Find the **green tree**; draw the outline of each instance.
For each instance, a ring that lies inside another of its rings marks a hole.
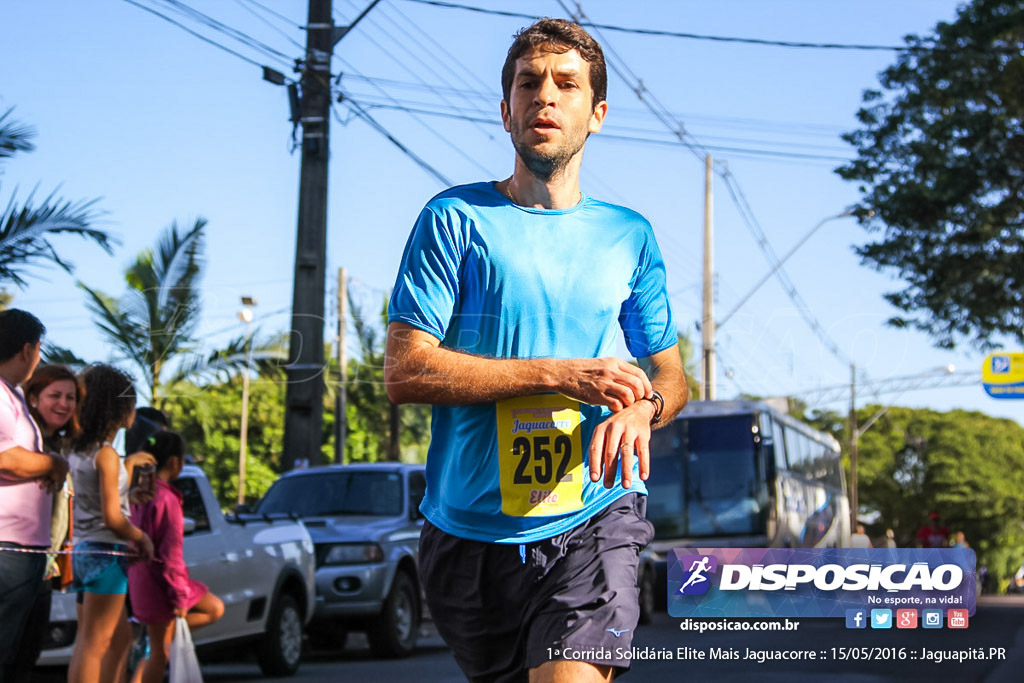
[[[168,388],[168,399],[162,407],[171,419],[172,429],[182,434],[188,443],[192,455],[205,472],[222,506],[229,508],[237,501],[242,381],[240,376],[236,375],[225,381],[201,384],[181,380]],[[246,499],[251,502],[259,499],[276,479],[281,469],[284,422],[285,381],[281,375],[256,377],[250,383],[249,423],[246,465]]]
[[[862,226],[880,238],[855,249],[864,263],[898,275],[907,287],[884,297],[902,313],[889,323],[913,326],[930,334],[939,346],[950,348],[962,337],[982,348],[993,346],[993,337],[1006,336],[1024,342],[1021,311],[1024,304],[1024,122],[1024,7],[1019,0],[975,0],[962,7],[953,23],[939,23],[932,35],[906,37],[907,47],[880,77],[882,90],[866,90],[858,117],[861,128],[842,137],[856,148],[857,159],[836,170],[844,179],[859,182]]]
[[[880,511],[882,524],[894,529],[899,546],[914,547],[916,531],[927,523],[928,512],[938,511],[951,531],[962,530],[978,555],[978,565],[987,565],[993,577],[1003,582],[1019,567],[1024,551],[1024,488],[1024,429],[1015,421],[990,417],[978,412],[956,411],[944,412],[894,407],[859,439],[859,497],[863,506]],[[858,410],[858,421],[862,424],[880,409],[870,405]]]
[[[700,392],[700,364],[696,361],[696,357],[694,345],[688,335],[680,332],[677,336],[678,349],[684,370],[684,374],[687,382],[690,400],[695,400],[699,398]]]
[[[195,373],[200,364],[190,357],[185,372],[170,378],[167,368],[170,362],[195,353],[194,331],[198,325],[201,306],[199,284],[203,263],[204,231],[207,221],[199,217],[189,229],[182,229],[174,222],[161,234],[155,250],[147,249],[140,253],[126,271],[127,291],[119,300],[79,282],[79,286],[87,295],[87,304],[101,333],[107,340],[116,356],[128,362],[140,371],[152,405],[162,407],[161,385],[167,381],[177,381]]]
[[[430,407],[423,405],[410,405],[394,406],[388,398],[385,390],[383,373],[386,335],[386,303],[377,316],[367,316],[357,301],[350,295],[349,300],[354,329],[359,346],[359,357],[348,361],[348,403],[347,407],[348,431],[346,442],[346,457],[349,462],[371,462],[388,459],[392,436],[391,432],[392,416],[396,409],[399,422],[399,447],[402,461],[425,462],[430,430]]]
[[[64,234],[76,235],[96,243],[110,254],[114,240],[109,234],[93,225],[99,216],[95,208],[96,200],[72,201],[58,198],[55,191],[37,202],[34,191],[21,203],[13,193],[0,215],[0,281],[8,281],[21,288],[27,284],[24,278],[27,269],[43,264],[56,265],[68,272],[73,272],[73,264],[60,255],[51,238]],[[36,135],[33,129],[12,119],[13,108],[0,114],[0,162],[20,152],[27,152],[34,149],[31,139]]]

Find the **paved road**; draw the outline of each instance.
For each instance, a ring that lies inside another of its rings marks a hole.
[[[635,660],[631,676],[622,680],[643,682],[712,680],[718,682],[797,683],[803,681],[853,683],[882,683],[912,681],[932,683],[1021,683],[1024,679],[1024,596],[982,598],[967,630],[848,630],[841,619],[804,619],[796,632],[728,631],[699,634],[680,630],[681,620],[660,614],[652,625],[639,627],[633,644],[638,655],[672,653],[673,660]],[[406,660],[379,660],[371,657],[364,638],[354,633],[343,653],[311,652],[293,681],[370,681],[374,683],[424,682],[453,683],[464,680],[446,647],[428,626],[417,652]],[[254,661],[205,663],[203,668],[206,681],[251,682],[262,681]],[[816,660],[757,661],[745,658],[747,651],[815,652]],[[838,658],[839,648],[881,648],[873,653],[898,657],[869,661]],[[937,653],[981,653],[987,658],[939,662],[924,658],[926,652],[933,656]],[[738,651],[740,660],[710,659],[713,647],[721,652]],[[682,654],[704,653],[705,659],[678,659],[679,648],[690,648]],[[987,657],[1004,647],[1007,659]],[[60,671],[51,671],[47,681],[60,680]],[[900,648],[904,648],[906,659],[898,660]]]

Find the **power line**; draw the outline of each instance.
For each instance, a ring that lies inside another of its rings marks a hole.
[[[860,44],[824,43],[812,42],[772,40],[701,34],[652,29],[635,28],[595,23],[587,20],[577,22],[581,26],[618,32],[642,35],[670,37],[686,39],[777,47],[869,51],[891,51],[914,50],[914,47]],[[537,20],[540,16],[532,14],[490,9],[437,0],[408,0],[406,1],[450,9],[456,9],[491,15]]]
[[[418,59],[404,42],[399,40],[393,36],[391,32],[384,29],[373,19],[368,19],[369,23],[381,31],[403,51],[430,71],[437,77],[444,81],[444,77],[440,76],[433,68],[425,64],[424,60]],[[390,59],[412,76],[417,80],[426,85],[426,81],[419,76],[409,65],[397,58],[392,51],[385,48],[378,42],[368,35],[365,37],[386,55]],[[459,104],[442,95],[440,95],[450,108],[458,108]],[[489,136],[489,134],[481,128],[480,130],[485,134]],[[347,0],[351,3],[353,0]]]
[[[436,52],[444,55],[456,66],[485,89],[492,87],[472,70],[467,67],[464,61],[457,58],[439,41],[433,37],[430,32],[426,31],[418,24],[414,22],[396,6],[391,3],[389,3],[396,13],[410,25],[422,34],[434,45]]]
[[[481,170],[486,174],[492,174],[489,170],[483,166],[473,157],[468,154],[461,146],[457,145],[426,122],[422,120],[418,114],[410,110],[402,108],[395,99],[380,86],[376,86],[379,91],[394,102],[394,105],[384,105],[378,108],[393,108],[403,111],[411,116],[426,129],[461,156]],[[341,58],[337,58],[342,65],[354,70],[350,63]],[[343,94],[342,97],[349,97]]]
[[[683,123],[675,119],[665,106],[647,89],[641,78],[631,71],[625,61],[619,57],[610,44],[600,33],[596,25],[589,23],[603,44],[606,55],[606,62],[613,70],[634,92],[637,96],[648,108],[685,147],[691,151],[698,160],[703,161],[708,154],[708,150],[687,131]],[[558,3],[566,13],[579,23],[584,22],[587,18],[579,2],[576,3],[577,12],[573,13],[562,0],[558,0]],[[622,70],[629,72],[628,76]]]
[[[826,333],[785,273],[736,180],[726,166],[715,170],[725,181],[727,189],[744,222],[754,235],[759,246],[775,270],[776,277],[782,283],[787,294],[796,306],[802,317],[819,339],[832,354],[846,363],[851,363]],[[643,97],[646,90],[640,77],[633,73],[599,32],[594,30],[604,45],[605,54],[615,58],[605,60],[633,88],[638,97],[695,156],[702,161],[708,156],[709,149],[687,132],[683,124],[672,119],[671,114],[652,94],[647,98]],[[577,22],[582,24],[586,17],[580,2],[576,2],[577,11],[573,13],[562,0],[556,0],[563,10]],[[622,61],[623,68],[628,71],[632,81],[615,65]]]
[[[289,25],[297,28],[301,30],[305,30],[304,26],[295,22],[294,20],[268,7],[257,0],[244,0],[244,1],[261,9],[268,13],[281,19]],[[304,46],[299,45],[304,48]]]
[[[344,98],[343,103],[351,109],[353,113],[380,133],[424,170],[448,187],[453,186],[452,182],[437,169],[397,139],[381,124],[375,119],[357,102],[349,98]],[[335,108],[332,104],[332,110],[340,123],[342,119],[338,116]]]
[[[805,321],[830,353],[845,364],[853,362],[840,351],[837,345],[827,334],[789,278],[748,203],[731,172],[727,168],[721,175],[732,198],[738,209],[745,225],[750,230],[769,263],[773,267],[775,276]]]
[[[921,374],[887,378],[875,382],[872,389],[876,397],[882,394],[901,393],[917,390],[923,390],[955,386],[980,386],[982,381],[980,373],[973,371],[959,371],[952,373],[944,372],[929,376]],[[789,395],[806,400],[811,405],[824,405],[850,399],[850,384],[848,383],[795,392]],[[884,402],[880,399],[876,399],[880,405]]]
[[[134,0],[123,0],[127,3],[149,12],[182,29],[195,37],[216,47],[248,63],[264,69],[264,65],[242,54],[195,31],[181,23],[156,10],[146,6]]]
[[[710,151],[805,160],[840,162],[851,161],[850,157],[733,146],[702,144],[702,149]],[[461,114],[450,111],[439,111],[402,104],[392,96],[388,95],[393,104],[362,101],[368,109],[386,109],[402,111],[411,115],[419,114],[493,125],[500,125],[500,121],[492,117]],[[618,134],[603,130],[596,138],[634,143],[650,144],[666,146],[677,146],[681,144],[679,140],[651,138]],[[791,145],[783,142],[763,141],[763,144]]]
[[[176,10],[184,16],[189,17],[208,27],[256,50],[262,52],[268,57],[281,60],[285,64],[293,64],[292,57],[254,38],[248,34],[232,27],[178,0],[151,0],[161,2]]]
[[[704,125],[738,129],[775,132],[810,137],[821,137],[836,138],[844,129],[843,127],[810,122],[792,121],[772,121],[764,119],[672,113],[667,113],[673,119],[684,118],[691,123],[698,122]],[[482,116],[490,116],[493,109],[493,103],[501,99],[501,93],[497,91],[485,91],[467,88],[453,87],[436,83],[417,83],[391,78],[360,75],[354,79],[405,90],[434,94],[441,92],[460,98],[459,111],[467,111],[467,98],[475,98],[488,104],[487,108],[469,105],[472,111]],[[616,106],[615,111],[617,116],[628,118],[637,118],[651,113],[649,107],[639,108],[624,106]],[[625,124],[610,124],[617,127],[626,127]],[[428,103],[420,101],[416,104],[428,105]],[[407,102],[412,101],[407,98],[402,98]]]
[[[281,35],[293,45],[304,52],[305,47],[298,41],[279,27],[253,9],[249,4],[254,4],[260,6],[265,10],[269,9],[264,7],[254,0],[235,0],[237,4],[251,14],[262,23]],[[294,25],[295,28],[302,29],[302,27],[289,21],[289,25]]]

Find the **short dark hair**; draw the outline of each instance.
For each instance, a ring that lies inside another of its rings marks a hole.
[[[509,102],[512,84],[515,75],[516,61],[530,49],[537,48],[556,53],[563,53],[575,49],[590,66],[590,82],[593,92],[593,107],[607,98],[607,71],[602,49],[598,42],[578,24],[564,19],[543,18],[532,25],[519,31],[515,36],[502,69],[502,86],[504,101]]]
[[[44,325],[32,314],[19,309],[7,309],[0,312],[0,363],[9,360],[22,351],[26,344],[36,344],[41,340],[46,331]]]
[[[150,436],[143,444],[141,449],[153,455],[156,461],[156,469],[163,469],[172,457],[184,458],[186,450],[186,443],[180,435],[171,431],[161,431]]]
[[[133,423],[126,432],[125,443],[125,454],[131,454],[145,450],[144,443],[151,436],[169,427],[169,421],[165,413],[153,407],[141,407],[136,409],[136,416]]]

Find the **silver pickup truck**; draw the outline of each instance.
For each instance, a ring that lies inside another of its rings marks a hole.
[[[202,647],[232,641],[252,641],[263,674],[270,676],[292,675],[298,670],[302,653],[303,627],[312,617],[315,606],[315,559],[313,543],[303,523],[287,516],[266,516],[248,515],[224,517],[207,478],[197,466],[187,465],[174,484],[184,495],[185,530],[184,555],[191,577],[201,581],[224,602],[225,612],[221,621],[195,632],[195,642],[202,660]],[[66,664],[70,659],[76,631],[75,593],[57,593],[53,595],[48,640],[37,663],[42,666]]]
[[[343,647],[349,630],[365,630],[372,650],[377,656],[404,657],[413,653],[424,610],[417,573],[418,540],[424,521],[418,509],[425,492],[424,466],[396,463],[337,465],[292,471],[282,476],[269,490],[257,508],[257,513],[274,515],[289,514],[304,520],[316,546],[316,597],[315,620],[308,631],[314,646],[338,650]]]

